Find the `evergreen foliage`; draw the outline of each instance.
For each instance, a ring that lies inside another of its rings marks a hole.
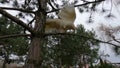
[[[7,60],[5,61],[9,60],[11,55],[13,54],[18,56],[22,56],[27,54],[29,43],[29,41],[27,37],[17,37],[15,38],[1,39],[0,40],[0,56],[1,56],[5,59]],[[9,35],[20,34],[24,32],[24,29],[20,26],[14,23],[10,20],[4,17],[0,17],[0,36]]]
[[[84,27],[81,25],[79,25],[76,31],[76,34],[74,35],[64,35],[66,36],[62,35],[52,36],[47,37],[48,40],[46,45],[44,45],[44,57],[45,55],[44,60],[44,62],[43,62],[45,66],[48,65],[53,65],[55,67],[63,67],[61,66],[66,67],[73,66],[75,67],[77,65],[81,66],[81,67],[86,64],[94,63],[97,59],[98,58],[98,54],[99,42],[97,42],[94,40],[86,38],[80,37],[82,36],[94,38],[95,36],[95,34],[91,31],[86,31]]]

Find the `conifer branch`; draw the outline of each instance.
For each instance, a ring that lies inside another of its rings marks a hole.
[[[33,34],[34,32],[32,28],[31,28],[26,24],[22,21],[12,15],[0,8],[0,13],[4,16],[10,19],[19,25],[26,29]]]
[[[22,37],[31,36],[31,34],[14,34],[12,35],[8,35],[0,36],[0,39],[12,38],[17,37]]]

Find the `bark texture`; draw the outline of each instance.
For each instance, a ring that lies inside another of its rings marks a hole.
[[[26,61],[25,66],[24,68],[41,68],[42,60],[42,53],[41,46],[43,45],[44,39],[44,29],[45,25],[43,24],[45,24],[46,16],[46,0],[38,0],[39,7],[37,12],[36,10],[36,14],[35,17],[36,15],[35,19],[34,34],[32,35],[31,44],[29,49],[28,56]]]

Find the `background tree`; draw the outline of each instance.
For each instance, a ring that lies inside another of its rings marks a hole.
[[[19,60],[23,61],[21,62],[25,62],[22,60],[21,60],[22,59],[24,59],[21,57],[25,55],[26,55],[28,50],[29,43],[29,39],[26,37],[18,37],[14,38],[2,39],[0,41],[0,57],[1,55],[4,59],[3,68],[5,68],[5,64],[8,63],[8,64],[15,61],[20,62],[20,61],[16,61]],[[15,35],[19,34],[24,33],[24,29],[20,26],[14,23],[12,23],[12,21],[4,17],[0,17],[0,34],[1,36],[6,35],[17,34]],[[10,59],[11,55],[16,55],[20,57],[21,58],[21,59],[18,59],[17,60],[13,59]],[[2,58],[1,59],[2,61]]]
[[[75,34],[76,35],[66,35],[48,36],[47,39],[47,43],[44,47],[43,50],[44,48],[44,59],[43,66],[48,66],[46,65],[53,67],[53,68],[55,67],[60,68],[58,67],[63,68],[61,67],[65,68],[76,67],[78,64],[79,68],[80,68],[84,66],[86,66],[86,64],[91,64],[95,63],[96,60],[98,60],[98,51],[99,47],[98,44],[99,46],[98,42],[92,39],[88,39],[87,37],[94,38],[95,36],[95,34],[91,31],[85,31],[84,27],[81,25],[79,25]],[[83,38],[80,36],[83,36],[87,38]]]

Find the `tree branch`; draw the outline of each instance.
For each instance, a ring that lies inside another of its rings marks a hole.
[[[0,7],[2,9],[10,10],[14,10],[23,12],[28,13],[36,13],[33,11],[27,10],[18,8],[14,8],[6,7]]]
[[[55,8],[50,1],[51,0],[48,0],[48,4],[53,8],[51,9],[55,9]]]
[[[86,5],[93,3],[99,3],[103,1],[106,1],[104,0],[100,0],[96,1],[97,0],[90,2],[89,2],[82,4],[73,6],[76,7]]]
[[[31,28],[22,21],[17,18],[13,16],[7,12],[0,8],[0,13],[4,16],[10,19],[19,25],[23,27],[33,34],[34,32],[32,28]]]
[[[90,39],[103,43],[109,44],[120,48],[120,46],[117,45],[112,43],[100,40],[93,38],[81,35],[68,33],[48,33],[50,34],[45,34],[45,36],[58,35],[67,35],[76,36],[88,39]],[[0,39],[4,39],[9,38],[18,37],[22,36],[23,37],[27,36],[31,36],[31,34],[13,34],[15,35],[10,35],[0,36]]]
[[[90,2],[89,2],[82,4],[73,6],[76,7],[86,5],[93,3],[99,3],[103,1],[106,1],[104,0],[95,1],[97,0]],[[53,9],[53,10],[47,12],[47,13],[56,12],[54,11],[59,11],[61,9]]]
[[[31,36],[31,34],[13,34],[15,35],[10,35],[0,36],[0,39],[4,39],[9,38],[18,37],[22,36],[23,37],[27,36]]]
[[[50,34],[45,34],[45,36],[58,35],[67,35],[76,36],[88,39],[90,39],[103,43],[109,44],[120,48],[120,46],[109,42],[104,41],[97,39],[85,36],[76,34],[70,33],[48,33]]]
[[[114,37],[116,36],[111,36],[113,40],[117,42],[118,43],[120,43],[120,41],[119,41]]]

